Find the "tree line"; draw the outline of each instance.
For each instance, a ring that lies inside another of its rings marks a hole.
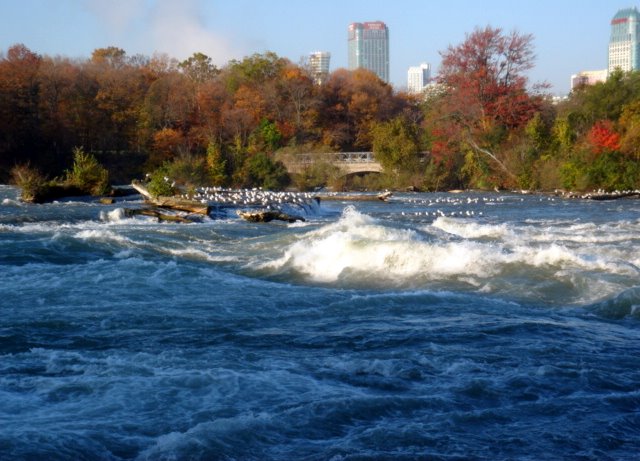
[[[315,85],[310,68],[268,52],[231,61],[219,69],[206,54],[198,53],[181,62],[164,55],[128,56],[124,50],[114,47],[96,49],[88,59],[41,56],[19,43],[0,56],[0,182],[7,182],[16,167],[28,165],[49,177],[58,177],[68,171],[79,148],[106,168],[111,182],[125,183],[150,171],[154,177],[170,177],[183,185],[212,185],[279,189],[289,186],[305,189],[322,186],[440,190],[470,188],[573,189],[579,190],[636,188],[640,177],[640,74],[616,72],[605,82],[575,89],[564,102],[555,103],[546,93],[546,85],[531,85],[525,75],[534,63],[533,36],[489,27],[475,29],[462,43],[441,52],[442,63],[436,84],[421,96],[395,90],[369,71],[337,69],[322,85]],[[282,164],[298,152],[371,151],[385,168],[381,175],[346,178],[330,163],[317,162],[292,178]]]

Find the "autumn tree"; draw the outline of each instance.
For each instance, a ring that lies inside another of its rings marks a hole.
[[[22,44],[18,44],[9,48],[4,59],[0,60],[0,165],[4,167],[4,171],[0,171],[0,176],[6,177],[10,168],[17,163],[24,163],[31,160],[39,160],[36,154],[39,146],[39,136],[38,113],[40,92],[38,74],[42,58]]]
[[[442,63],[438,79],[444,90],[444,96],[439,99],[441,124],[449,124],[455,128],[454,134],[457,141],[457,148],[471,153],[467,158],[474,161],[483,169],[483,165],[496,167],[513,182],[516,178],[495,150],[505,139],[508,131],[524,126],[539,108],[542,97],[528,93],[526,72],[533,67],[533,37],[527,34],[523,35],[516,32],[505,34],[501,29],[488,27],[472,32],[461,45],[449,47],[442,55]]]
[[[120,68],[126,64],[126,53],[123,49],[113,46],[95,49],[92,53],[91,61],[95,64],[111,68]]]
[[[186,129],[194,104],[195,95],[192,82],[184,76],[176,72],[172,72],[162,76],[155,80],[147,89],[141,109],[141,119],[146,127],[153,131],[169,128],[180,129]]]
[[[226,90],[224,84],[217,79],[204,82],[196,87],[194,119],[198,122],[192,125],[190,129],[190,136],[198,143],[203,146],[208,146],[212,141],[219,145],[222,141],[223,135],[223,113],[225,109],[233,106],[232,97]]]
[[[141,68],[131,65],[124,50],[114,47],[96,49],[87,68],[88,75],[97,83],[97,90],[93,102],[100,124],[97,129],[98,135],[92,144],[86,146],[90,151],[115,152],[125,152],[138,149],[137,136],[139,114],[149,83]]]
[[[80,63],[64,58],[43,57],[38,73],[39,87],[39,130],[43,145],[41,149],[44,158],[40,161],[43,171],[47,171],[55,176],[67,167],[72,158],[71,154],[74,147],[81,145],[89,149],[97,145],[96,141],[100,136],[104,121],[95,104],[95,99],[98,89],[98,83]]]
[[[277,83],[277,90],[279,98],[280,115],[276,121],[279,125],[279,129],[285,138],[295,136],[297,141],[305,141],[309,139],[315,134],[318,115],[319,101],[317,91],[312,79],[306,71],[300,67],[290,64],[282,70]]]
[[[185,139],[182,133],[178,130],[171,128],[165,128],[153,134],[153,143],[148,160],[149,166],[152,167],[156,167],[165,162],[172,160],[180,154],[186,154],[187,152]]]
[[[323,129],[323,143],[335,149],[353,149],[370,150],[372,145],[372,129],[377,122],[391,119],[403,111],[406,100],[394,95],[392,87],[379,79],[373,72],[363,69],[348,71],[344,69],[339,69],[331,74],[328,80],[321,88],[321,101],[319,121]]]

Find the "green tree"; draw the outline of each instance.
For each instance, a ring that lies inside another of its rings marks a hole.
[[[397,117],[387,122],[382,122],[375,125],[373,129],[373,152],[376,160],[380,162],[385,170],[390,173],[412,172],[417,170],[419,163],[418,153],[419,151],[419,139],[418,128],[416,124],[410,122],[403,117]]]
[[[269,190],[280,190],[286,187],[290,182],[290,178],[284,165],[280,162],[275,162],[266,153],[258,153],[248,157],[245,162],[240,173],[239,179],[243,187],[262,187]]]
[[[228,177],[226,171],[226,167],[227,163],[222,154],[220,145],[214,142],[210,142],[207,148],[206,159],[210,177],[213,185],[218,186],[226,184]]]
[[[220,73],[219,69],[212,63],[212,59],[208,56],[200,52],[196,52],[192,56],[178,64],[178,67],[182,70],[185,75],[195,82],[200,83],[213,79]]]
[[[72,168],[66,172],[65,185],[75,187],[82,191],[92,195],[102,195],[108,193],[110,189],[108,172],[96,159],[92,154],[84,152],[81,147],[76,147],[73,152],[74,156],[74,162]]]
[[[556,119],[552,129],[552,133],[553,139],[559,148],[564,153],[568,153],[571,149],[576,139],[576,134],[569,118],[567,117],[562,117]]]
[[[256,85],[260,85],[277,78],[282,70],[288,65],[288,60],[278,57],[274,52],[267,52],[263,54],[256,53],[245,58],[241,61],[233,60],[229,62],[226,72],[225,78],[228,88],[231,92],[235,92],[241,84]]]
[[[276,124],[266,119],[262,119],[259,126],[256,130],[256,136],[258,139],[258,146],[264,148],[270,153],[275,151],[279,146],[282,136]]]
[[[527,123],[525,129],[526,136],[534,149],[539,152],[545,149],[548,145],[551,136],[550,133],[550,128],[544,120],[541,112],[537,112]]]
[[[570,101],[567,106],[571,112],[579,114],[584,121],[584,129],[588,130],[597,120],[608,120],[615,121],[619,119],[626,105],[640,98],[640,71],[624,72],[618,69],[608,76],[606,81],[580,87],[571,94]]]
[[[147,185],[148,192],[154,197],[165,196],[173,196],[176,191],[174,183],[170,176],[169,165],[170,164],[166,163],[152,172]]]

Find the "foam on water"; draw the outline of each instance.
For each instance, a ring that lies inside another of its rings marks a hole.
[[[95,229],[88,229],[82,230],[75,234],[75,237],[83,240],[108,241],[116,242],[120,244],[127,244],[132,243],[131,240],[111,230],[107,229],[93,228]]]
[[[4,198],[1,203],[2,205],[7,206],[22,206],[22,203],[16,199]]]
[[[430,225],[414,228],[394,226],[347,207],[339,220],[304,234],[295,241],[286,245],[281,254],[262,264],[260,268],[279,273],[284,271],[298,274],[308,281],[316,283],[339,283],[349,286],[370,286],[393,288],[437,287],[447,283],[466,285],[486,293],[503,292],[546,299],[550,295],[556,296],[564,290],[567,294],[560,300],[575,303],[587,302],[620,292],[621,282],[637,276],[638,271],[631,254],[620,254],[607,247],[609,240],[603,239],[600,245],[585,246],[581,241],[570,240],[572,234],[559,227],[547,226],[542,229],[526,224],[493,224],[462,218],[439,217]]]
[[[235,262],[239,260],[238,256],[230,255],[219,255],[209,249],[201,249],[203,248],[193,247],[174,249],[169,249],[167,253],[182,258],[199,260],[211,262]]]
[[[116,208],[110,211],[100,211],[100,218],[102,221],[109,222],[120,223],[127,219],[126,214],[124,208]]]

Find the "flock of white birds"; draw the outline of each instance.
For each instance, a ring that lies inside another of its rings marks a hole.
[[[262,207],[277,207],[285,204],[294,205],[302,207],[312,206],[317,201],[314,194],[306,192],[294,192],[286,191],[280,192],[265,190],[260,188],[246,189],[227,189],[219,187],[204,187],[198,189],[192,194],[184,194],[180,197],[191,200],[194,200],[216,206],[224,205],[240,207],[244,206],[249,207],[261,206]]]

